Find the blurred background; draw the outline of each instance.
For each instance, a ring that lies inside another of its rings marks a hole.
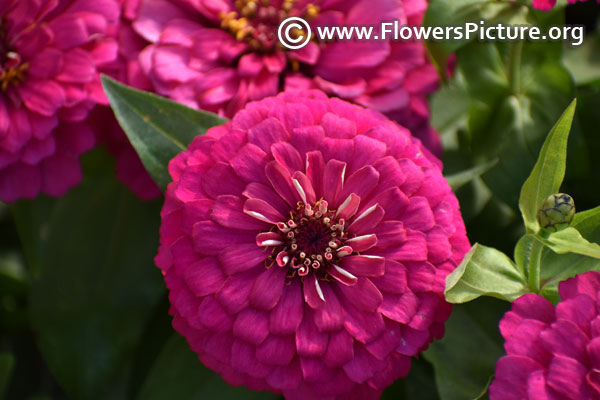
[[[152,261],[157,249],[160,201],[141,202],[115,179],[113,160],[102,147],[83,156],[84,182],[60,200],[42,196],[33,201],[22,201],[10,206],[0,203],[0,399],[85,399],[272,399],[278,396],[231,387],[199,363],[182,338],[171,331],[167,295],[160,273]],[[465,17],[510,23],[534,22],[542,27],[562,23],[586,25],[586,39],[582,47],[570,48],[563,43],[473,43],[447,44],[441,51],[435,43],[429,49],[441,59],[450,51],[457,55],[453,74],[431,100],[433,124],[443,137],[445,174],[449,176],[480,166],[484,173],[456,187],[470,240],[510,253],[523,230],[517,206],[520,187],[531,170],[545,136],[574,96],[578,99],[576,119],[569,141],[566,178],[562,191],[574,197],[578,211],[600,205],[600,4],[590,0],[544,13],[532,10],[525,2],[504,3],[469,1],[468,12],[447,13],[464,6],[465,1],[432,0],[425,22],[432,25],[452,24]],[[409,376],[385,390],[383,399],[475,399],[485,386],[503,349],[497,323],[510,304],[483,298],[455,308],[443,340],[435,343],[414,363]]]

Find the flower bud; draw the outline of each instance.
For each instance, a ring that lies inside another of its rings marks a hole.
[[[564,228],[570,224],[575,213],[575,206],[573,198],[567,194],[561,193],[557,193],[547,197],[542,204],[537,214],[538,221],[543,228],[548,228],[552,227],[556,230]]]

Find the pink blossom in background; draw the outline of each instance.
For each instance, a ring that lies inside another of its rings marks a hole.
[[[99,82],[97,67],[116,59],[117,43],[104,35],[109,26],[117,22],[120,10],[117,0],[0,0],[0,200],[10,202],[23,198],[32,198],[42,192],[52,196],[60,196],[81,180],[81,170],[78,157],[94,145],[94,136],[86,118],[90,110],[98,103],[107,103]]]
[[[441,338],[451,307],[442,296],[446,278],[470,248],[456,198],[442,175],[439,161],[403,128],[375,112],[314,91],[288,92],[249,104],[226,125],[212,128],[171,161],[169,168],[173,181],[168,187],[161,215],[160,248],[155,261],[162,270],[169,289],[174,328],[186,338],[203,363],[221,374],[228,383],[284,394],[288,399],[376,398],[386,386],[409,372],[410,358],[426,348],[434,337]]]
[[[116,159],[116,177],[124,183],[142,200],[150,200],[160,196],[161,192],[144,167],[139,157],[113,115],[111,109],[107,106],[95,109],[90,117],[99,142],[104,143]],[[140,71],[137,56],[147,43],[133,31],[127,20],[132,17],[131,5],[136,5],[130,0],[118,0],[122,5],[122,20],[117,29],[113,29],[110,33],[117,41],[119,45],[118,57],[112,63],[104,65],[100,72],[142,90],[152,91],[152,86],[146,76]]]
[[[299,89],[318,88],[328,93],[379,111],[406,127],[438,156],[442,150],[438,135],[429,124],[429,109],[426,96],[437,88],[438,78],[435,69],[428,61],[423,43],[389,42],[376,41],[366,42],[312,43],[299,51],[286,51],[277,41],[277,27],[282,20],[291,15],[309,18],[313,26],[321,24],[375,24],[396,19],[403,23],[420,24],[427,5],[426,0],[391,0],[307,1],[193,0],[125,0],[124,21],[119,37],[123,66],[121,81],[138,88],[151,90],[194,108],[209,110],[230,118],[248,102],[276,94],[285,89]],[[138,160],[131,160],[126,163],[132,165]]]
[[[532,5],[533,3],[533,7],[540,10],[545,11],[551,10],[555,5],[556,4],[556,0],[533,0]],[[567,0],[569,4],[574,4],[578,2],[579,1],[587,1],[585,0]],[[600,4],[600,0],[596,0],[599,2]]]
[[[555,307],[547,300],[537,294],[526,294],[515,301],[511,309],[500,322],[500,329],[505,341],[505,348],[507,355],[501,358],[496,365],[495,379],[490,388],[490,400],[554,399],[577,400],[600,398],[600,315],[598,302],[600,298],[600,273],[592,271],[560,283],[559,290],[562,301]]]

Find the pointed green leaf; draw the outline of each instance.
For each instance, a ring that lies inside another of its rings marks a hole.
[[[525,277],[512,261],[503,253],[493,248],[483,246],[476,243],[464,258],[460,265],[447,277],[445,290],[446,300],[452,303],[465,303],[481,296],[489,296],[511,301],[527,292],[527,285]]]
[[[559,254],[572,253],[580,254],[586,256],[600,259],[600,246],[596,243],[592,243],[587,240],[580,234],[578,230],[572,227],[569,227],[562,230],[552,233],[546,238],[538,239],[555,252]]]
[[[227,121],[215,114],[192,109],[154,94],[137,90],[122,84],[106,76],[102,76],[102,84],[116,117],[153,180],[164,190],[170,181],[168,170],[168,163],[176,155],[187,148],[194,137],[205,134],[209,128],[222,124]]]
[[[541,150],[537,161],[530,175],[525,182],[522,188],[519,201],[519,205],[525,224],[527,231],[535,233],[539,231],[539,224],[536,217],[538,209],[546,197],[554,193],[558,193],[564,177],[566,166],[567,141],[574,115],[576,104],[575,99],[566,110],[552,129],[548,135]]]
[[[16,224],[25,247],[25,255],[29,265],[37,263],[29,291],[29,316],[39,349],[52,374],[70,398],[84,400],[99,399],[128,400],[127,388],[131,381],[131,369],[137,346],[142,336],[147,319],[164,292],[164,284],[153,260],[158,243],[160,202],[141,202],[124,186],[117,181],[111,167],[114,159],[101,149],[97,149],[81,157],[85,174],[82,183],[57,200],[42,196],[32,201],[21,201],[12,206]]]

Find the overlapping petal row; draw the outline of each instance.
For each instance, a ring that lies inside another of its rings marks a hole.
[[[545,399],[549,400],[568,399],[576,400],[591,399],[600,399],[600,273],[592,271],[560,283],[559,290],[562,300],[556,307],[540,295],[528,294],[521,297],[514,302],[511,309],[500,322],[500,329],[505,341],[506,355],[499,360],[496,366],[495,380],[490,387],[490,400]]]
[[[119,35],[122,65],[119,79],[135,87],[156,92],[192,107],[215,112],[230,118],[248,102],[275,95],[283,90],[318,88],[327,93],[379,111],[406,127],[437,155],[442,150],[439,137],[429,124],[429,109],[426,96],[437,88],[438,79],[434,67],[429,63],[423,43],[415,42],[364,41],[312,42],[302,50],[288,51],[277,42],[277,29],[280,22],[288,16],[299,16],[309,20],[314,29],[317,25],[377,25],[384,21],[397,20],[401,23],[419,24],[427,6],[426,0],[358,0],[342,1],[320,0],[272,0],[266,1],[240,0],[211,1],[125,0],[122,25]],[[128,166],[137,163],[135,153],[128,151],[124,139],[119,147],[118,139],[113,139],[113,150]],[[135,174],[121,173],[130,186],[136,184]],[[136,193],[152,198],[152,192],[138,189]]]
[[[170,172],[174,181],[169,185],[163,210],[159,252],[155,261],[163,271],[169,291],[174,325],[206,365],[220,373],[230,384],[284,393],[287,398],[374,398],[392,381],[409,373],[410,358],[426,347],[433,337],[441,337],[451,308],[442,297],[446,275],[453,270],[469,248],[457,201],[441,174],[440,163],[408,131],[375,112],[327,96],[319,91],[288,92],[247,105],[226,125],[210,129],[206,136],[197,137],[187,150],[171,161]]]
[[[120,11],[120,3],[116,0],[1,0],[0,5],[0,200],[10,202],[22,198],[33,198],[41,192],[54,196],[60,196],[82,179],[78,156],[94,145],[94,135],[86,119],[90,110],[98,103],[107,103],[99,81],[98,68],[113,61],[117,55],[117,42],[106,34],[116,26]]]

